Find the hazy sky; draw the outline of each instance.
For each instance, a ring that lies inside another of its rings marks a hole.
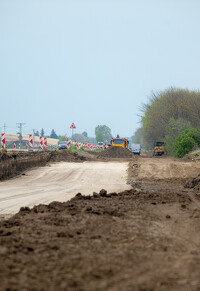
[[[73,121],[77,127],[76,133],[80,133],[87,129],[89,136],[93,136],[95,126],[105,124],[110,127],[113,135],[131,136],[139,124],[140,106],[153,91],[163,90],[171,86],[193,89],[200,89],[200,0],[70,0],[0,0],[0,98],[1,102],[0,125],[0,131],[5,121],[8,127],[6,132],[17,133],[16,122],[26,122],[22,132],[29,133],[33,128],[39,130],[43,127],[47,136],[53,127],[57,134],[71,134],[69,127]]]

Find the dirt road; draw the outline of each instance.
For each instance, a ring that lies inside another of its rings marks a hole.
[[[97,290],[120,291],[126,290],[193,291],[200,291],[200,192],[189,189],[184,186],[187,179],[200,173],[200,162],[177,160],[165,157],[159,158],[152,158],[140,157],[130,160],[128,179],[132,189],[116,193],[87,196],[79,195],[65,203],[54,202],[48,205],[40,205],[30,209],[23,209],[17,214],[8,220],[0,222],[0,290]]]
[[[0,183],[0,215],[14,214],[19,211],[20,207],[25,206],[32,207],[41,203],[46,204],[55,201],[65,202],[73,197],[79,192],[86,195],[92,194],[94,191],[99,192],[102,188],[106,188],[110,193],[115,191],[119,192],[131,188],[126,184],[127,176],[128,162],[121,163],[117,162],[101,162],[97,163],[93,162],[75,163],[60,162],[62,163],[53,164],[26,172],[26,174],[11,180],[5,181]]]
[[[134,176],[136,176],[140,180],[148,179],[153,181],[157,180],[176,179],[183,179],[191,177],[194,177],[198,175],[200,171],[200,164],[198,161],[192,160],[179,160],[174,158],[168,157],[147,157],[145,158],[139,159],[138,158],[136,163],[132,163],[134,171]]]

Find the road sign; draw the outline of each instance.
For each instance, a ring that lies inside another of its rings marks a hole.
[[[72,123],[70,127],[72,129],[76,129],[76,127],[74,123]]]

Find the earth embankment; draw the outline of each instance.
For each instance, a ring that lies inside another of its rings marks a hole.
[[[44,166],[48,163],[64,161],[73,162],[82,162],[86,160],[94,160],[95,157],[86,153],[82,154],[78,152],[72,152],[65,150],[60,151],[50,151],[24,152],[0,153],[0,180],[5,180],[16,176],[20,174],[24,171],[31,168]]]

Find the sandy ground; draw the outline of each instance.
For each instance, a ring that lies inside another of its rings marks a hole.
[[[145,179],[153,180],[158,179],[183,179],[191,177],[196,177],[200,172],[200,164],[198,161],[186,160],[180,160],[169,157],[156,157],[154,158],[150,157],[152,158],[138,159],[136,165],[136,169],[133,165],[134,171],[134,175],[137,175],[138,179],[142,180]]]
[[[20,207],[25,206],[32,207],[40,203],[47,204],[53,201],[65,202],[73,197],[79,192],[86,195],[92,194],[94,191],[98,192],[103,188],[107,189],[110,192],[118,192],[131,188],[126,184],[127,176],[128,162],[100,162],[96,163],[94,162],[74,163],[60,162],[62,163],[53,164],[25,172],[26,174],[11,180],[0,182],[0,215],[14,214],[19,211]]]
[[[139,157],[129,161],[128,182],[133,188],[117,193],[88,196],[79,195],[65,203],[55,202],[48,205],[42,205],[36,206],[32,209],[25,208],[8,220],[0,221],[0,290],[56,290],[91,291],[95,290],[122,291],[126,290],[147,291],[200,291],[200,192],[185,188],[185,182],[192,176],[196,177],[200,172],[200,161],[195,162],[188,160],[177,160],[166,157],[156,158]],[[82,175],[80,171],[75,177],[74,184],[80,184]],[[108,185],[113,183],[114,176],[110,176]],[[102,178],[94,179],[104,188],[101,182]],[[126,169],[127,164],[119,160],[119,168],[122,163]],[[62,177],[60,176],[54,179],[62,181]],[[116,163],[111,167],[118,168],[118,164]],[[15,180],[10,180],[13,186]],[[78,168],[83,164],[77,164]],[[127,174],[123,174],[124,179]]]

